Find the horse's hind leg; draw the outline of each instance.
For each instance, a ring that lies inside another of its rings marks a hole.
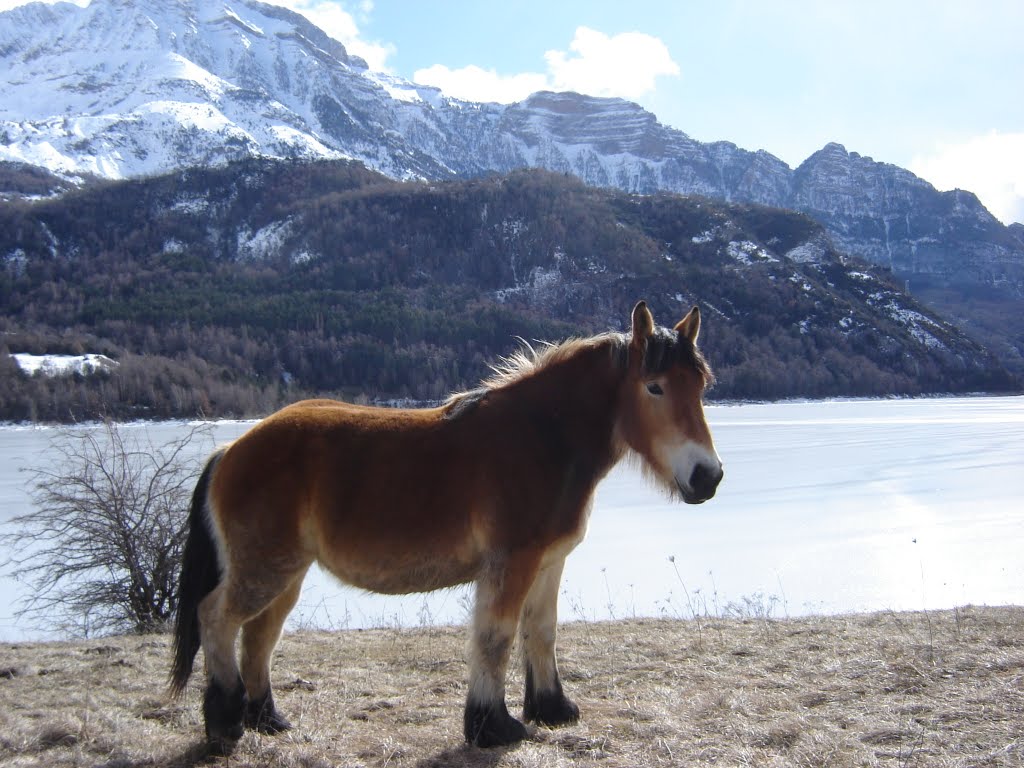
[[[524,720],[544,725],[555,726],[578,721],[580,708],[565,696],[559,677],[555,655],[555,644],[557,628],[557,598],[565,559],[544,569],[539,573],[527,596],[523,609],[520,626],[525,668]]]
[[[302,571],[282,593],[278,595],[262,613],[247,622],[242,629],[241,654],[241,673],[248,697],[245,715],[245,725],[262,733],[275,734],[291,728],[291,724],[277,711],[273,698],[270,679],[271,656],[279,640],[285,620],[299,598],[305,571]]]
[[[284,573],[248,572],[242,573],[236,568],[229,568],[221,582],[201,603],[199,609],[202,645],[206,657],[208,682],[203,707],[208,743],[214,751],[229,752],[236,741],[241,737],[249,700],[235,655],[235,642],[243,625],[257,617],[291,586],[298,571]]]
[[[486,568],[478,579],[471,638],[470,679],[464,715],[464,733],[467,741],[482,748],[511,744],[525,739],[527,732],[523,724],[509,714],[505,701],[505,676],[512,643],[525,597],[536,573],[537,557],[531,553],[507,558]]]
[[[246,617],[233,610],[229,600],[227,584],[224,581],[204,598],[199,607],[201,642],[206,659],[207,686],[204,696],[203,709],[207,740],[212,749],[219,752],[229,752],[234,744],[243,734],[243,718],[247,702],[246,691],[240,675],[235,657],[235,642],[242,624]]]

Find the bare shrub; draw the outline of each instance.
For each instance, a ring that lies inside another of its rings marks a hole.
[[[141,633],[165,630],[174,613],[187,507],[202,453],[194,443],[212,438],[208,424],[183,427],[180,435],[161,445],[154,445],[150,439],[109,421],[93,426],[64,428],[57,432],[45,456],[53,458],[51,466],[28,467],[33,511],[11,518],[0,541],[10,553],[3,565],[32,588],[17,614],[29,614],[43,624],[74,635],[87,636],[98,633]]]

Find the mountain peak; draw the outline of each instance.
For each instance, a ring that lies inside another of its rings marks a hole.
[[[66,173],[90,173],[115,178],[157,173],[183,166],[216,163],[251,155],[341,157],[346,152],[324,138],[322,99],[333,93],[353,90],[345,81],[366,72],[366,64],[302,16],[286,9],[247,0],[95,0],[86,7],[64,5],[9,13],[8,44],[0,46],[0,63],[8,74],[0,89],[0,160],[25,161]]]

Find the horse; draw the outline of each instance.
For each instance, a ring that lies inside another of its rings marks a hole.
[[[701,404],[713,373],[696,345],[701,319],[696,305],[671,329],[656,326],[645,301],[633,307],[629,334],[611,332],[518,351],[494,366],[494,375],[475,390],[457,394],[435,408],[389,409],[322,399],[297,402],[274,413],[210,457],[196,485],[189,512],[174,631],[170,694],[182,694],[200,646],[204,650],[207,683],[202,704],[208,748],[229,753],[246,728],[273,735],[293,727],[274,705],[269,662],[309,567],[315,562],[346,584],[379,593],[408,594],[475,582],[463,727],[466,742],[481,747],[509,745],[528,737],[528,730],[506,707],[505,674],[517,629],[525,666],[524,721],[553,727],[578,721],[580,709],[563,691],[555,656],[557,597],[565,558],[584,537],[595,486],[622,457],[633,455],[648,475],[687,504],[710,500],[724,474]],[[240,633],[240,662],[234,651]]]

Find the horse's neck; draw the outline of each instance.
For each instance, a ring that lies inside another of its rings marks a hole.
[[[598,477],[603,476],[623,454],[616,435],[617,411],[624,374],[615,363],[611,349],[601,345],[587,349],[533,374],[535,386],[524,387],[524,397],[528,400],[527,407],[550,431],[551,439],[559,441],[567,462],[587,464]]]

